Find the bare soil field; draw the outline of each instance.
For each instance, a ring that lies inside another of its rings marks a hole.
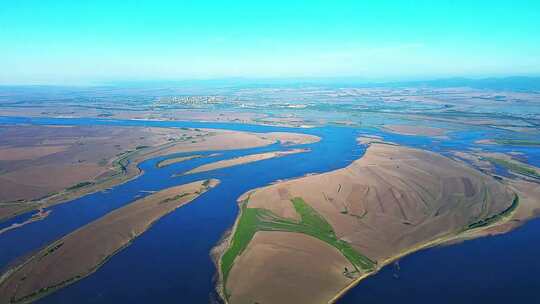
[[[225,168],[239,165],[273,158],[282,157],[287,155],[306,152],[310,150],[304,149],[291,149],[293,150],[278,151],[248,155],[230,159],[218,161],[200,166],[186,172],[183,174],[191,174],[205,172]]]
[[[384,128],[392,132],[405,135],[410,135],[433,136],[444,136],[447,131],[443,129],[439,128],[424,126],[402,125],[384,125]]]
[[[349,261],[341,255],[338,250],[315,238],[303,234],[287,232],[273,232],[261,231],[256,234],[247,250],[239,258],[227,281],[228,289],[242,291],[246,293],[234,293],[230,299],[231,303],[249,304],[254,303],[317,303],[312,300],[330,298],[344,286],[353,280],[342,275],[345,268],[352,269],[353,267]],[[262,268],[267,269],[261,273]]]
[[[73,192],[78,191],[93,185],[96,181],[117,175],[121,169],[115,160],[122,157],[126,153],[178,141],[188,136],[203,136],[206,132],[186,130],[138,127],[82,126],[38,126],[14,125],[1,127],[2,135],[0,139],[0,219],[8,217],[20,212],[35,208],[35,204],[28,203],[69,189]]]
[[[158,162],[156,166],[159,168],[161,168],[174,164],[186,161],[197,158],[204,157],[201,155],[196,154],[194,155],[185,156],[169,158],[162,161]]]
[[[306,143],[319,140],[317,136],[283,133],[252,133],[221,130],[106,126],[40,126],[14,125],[0,127],[2,134],[0,141],[0,220],[5,219],[29,210],[62,202],[90,193],[111,187],[135,177],[142,173],[137,166],[140,162],[154,157],[184,152],[251,148],[268,145],[279,141],[297,143]]]
[[[375,271],[398,256],[423,248],[426,244],[437,245],[446,238],[455,236],[489,222],[512,209],[516,201],[515,192],[506,185],[487,175],[473,169],[462,163],[431,152],[394,145],[371,143],[364,156],[346,168],[330,172],[282,182],[248,192],[238,199],[246,202],[246,209],[267,210],[259,214],[270,214],[283,219],[278,222],[299,221],[298,208],[290,202],[296,198],[300,198],[328,223],[338,239],[349,245],[357,252],[375,262]],[[232,267],[229,279],[235,278],[235,283],[225,282],[229,303],[237,303],[234,299],[241,299],[240,303],[258,301],[253,295],[265,294],[265,285],[250,277],[232,274],[247,271],[252,272],[268,281],[289,280],[282,273],[274,271],[274,265],[289,265],[288,273],[305,272],[312,260],[318,260],[317,251],[310,252],[313,256],[309,259],[299,260],[296,253],[282,251],[278,259],[266,259],[264,250],[256,249],[262,245],[252,243],[257,237],[259,230],[244,251],[238,255]],[[303,289],[297,285],[295,292],[306,296],[305,303],[319,303],[331,301],[336,293],[335,285],[320,284],[320,273],[312,282],[306,274],[302,283]],[[270,230],[264,238],[268,248],[288,247],[283,235]],[[295,302],[283,300],[282,295],[287,293],[289,287],[284,283],[273,287],[273,293],[268,295],[267,302]],[[355,280],[349,281],[346,272],[342,272],[341,289],[345,290],[370,272],[354,273]],[[331,277],[336,275],[330,262],[326,275]],[[245,257],[249,252],[251,256],[258,252],[261,257]],[[263,221],[268,215],[258,218]]]
[[[112,256],[127,246],[137,237],[146,231],[157,220],[181,206],[192,201],[210,188],[216,186],[220,181],[212,179],[173,187],[157,192],[118,209],[80,228],[48,246],[29,258],[20,265],[6,272],[0,279],[0,303],[29,302],[83,278],[94,272]]]

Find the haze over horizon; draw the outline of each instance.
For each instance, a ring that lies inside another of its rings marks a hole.
[[[120,4],[102,0],[87,2],[57,1],[4,2],[0,7],[0,84],[66,84],[134,80],[197,79],[234,77],[253,78],[350,77],[378,81],[456,77],[481,77],[540,74],[540,37],[536,33],[540,26],[540,2],[534,1],[440,1],[394,1],[383,3],[341,1],[331,3],[319,1],[274,1],[260,4],[241,0],[233,3],[189,1],[136,1]]]
[[[540,303],[540,8],[540,0],[227,0],[3,0],[0,9],[0,304],[112,304],[185,303],[270,304],[357,303],[472,304]]]

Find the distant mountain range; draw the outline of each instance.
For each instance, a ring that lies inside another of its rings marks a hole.
[[[243,78],[224,78],[192,80],[164,80],[118,81],[102,83],[89,86],[91,88],[101,87],[134,88],[142,89],[155,88],[200,88],[212,89],[221,88],[235,89],[244,88],[298,88],[314,86],[314,87],[341,88],[348,87],[352,88],[397,87],[432,87],[436,88],[453,87],[467,87],[481,89],[520,91],[540,91],[540,76],[514,76],[510,77],[496,77],[476,79],[460,77],[429,80],[395,81],[372,81],[365,79],[354,77],[332,78],[261,78],[257,79]],[[52,87],[68,89],[76,88],[80,89],[84,87],[58,86],[23,85],[15,86],[0,85],[0,89],[32,88],[37,89],[46,89]]]
[[[515,77],[491,78],[476,79],[462,78],[452,78],[422,81],[388,83],[387,85],[394,86],[411,86],[418,87],[416,86],[439,87],[466,87],[482,89],[529,91],[540,91],[540,77],[536,77],[514,76]]]

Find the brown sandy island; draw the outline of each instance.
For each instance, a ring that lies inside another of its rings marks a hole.
[[[217,185],[220,181],[212,179],[172,187],[155,193],[113,211],[54,242],[26,260],[20,265],[6,272],[0,279],[0,303],[25,303],[30,302],[87,276],[94,272],[112,256],[128,246],[137,237],[146,231],[155,222],[165,215],[185,204],[190,202],[209,189]]]
[[[382,137],[374,135],[364,135],[357,138],[358,145],[359,144],[364,145],[368,145],[374,143],[382,143],[390,145],[396,144],[389,141],[385,141]]]
[[[309,143],[321,139],[313,135],[290,133],[255,133],[206,129],[130,127],[110,126],[43,126],[14,125],[0,127],[2,134],[0,141],[0,221],[30,210],[48,206],[112,187],[136,177],[142,173],[137,166],[141,162],[151,158],[170,154],[200,151],[240,149],[258,147],[272,144],[278,141],[293,144]]]
[[[227,267],[231,265],[223,287],[223,280],[219,284],[221,293],[229,303],[325,303],[330,302],[361,279],[401,256],[429,246],[440,244],[467,231],[486,226],[512,212],[516,204],[516,195],[507,185],[462,163],[431,152],[394,145],[371,143],[363,157],[345,168],[330,172],[282,182],[248,192],[239,198],[243,207],[219,262],[221,280]],[[251,240],[246,240],[246,231],[257,231]],[[230,258],[230,252],[238,252],[234,259]]]
[[[409,135],[432,136],[441,136],[445,135],[447,131],[443,129],[434,127],[423,126],[403,125],[384,125],[384,128],[392,132],[405,135]]]
[[[168,158],[157,163],[156,166],[156,167],[161,168],[166,167],[170,165],[186,161],[193,159],[200,158],[204,156],[202,155],[196,154],[194,155],[184,156],[178,157]]]
[[[292,150],[281,151],[277,151],[255,154],[248,155],[219,161],[203,165],[200,166],[186,172],[183,174],[191,174],[205,172],[225,168],[254,162],[274,158],[281,157],[292,154],[307,152],[310,151],[307,149],[290,149]]]
[[[481,140],[477,140],[476,139],[475,144],[492,145],[496,145],[496,142],[492,139],[479,139]]]
[[[317,142],[320,140],[320,137],[313,135],[299,133],[279,132],[271,132],[263,134],[263,138],[272,140],[273,141],[278,141],[285,145],[290,145],[307,144]]]

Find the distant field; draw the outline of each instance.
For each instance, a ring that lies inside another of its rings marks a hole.
[[[496,143],[502,145],[508,145],[527,146],[540,146],[540,141],[530,140],[507,139],[506,139],[499,139],[495,140]]]
[[[525,164],[515,161],[508,160],[500,158],[489,157],[485,158],[491,162],[506,168],[511,171],[513,171],[516,173],[520,174],[534,178],[540,178],[540,173],[534,168]]]

